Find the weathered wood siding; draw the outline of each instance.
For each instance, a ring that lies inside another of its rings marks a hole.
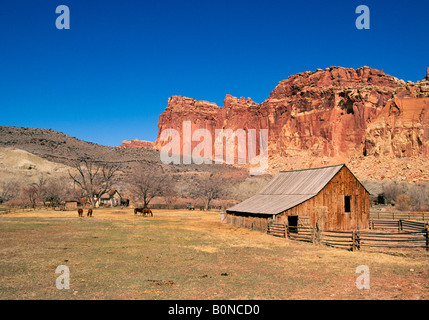
[[[276,223],[288,223],[288,216],[297,216],[301,217],[305,216],[309,217],[310,226],[314,227],[319,220],[319,228],[326,230],[343,230],[345,231],[357,229],[364,230],[369,228],[369,194],[354,176],[347,167],[343,167],[335,176],[319,193],[319,194],[303,203],[280,214],[276,215]],[[351,213],[345,213],[345,196],[351,196]]]
[[[259,231],[266,232],[267,228],[268,219],[272,220],[272,216],[260,215],[246,215],[243,213],[238,214],[234,214],[226,213],[226,223],[228,224]]]

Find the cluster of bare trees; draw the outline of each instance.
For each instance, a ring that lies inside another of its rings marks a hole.
[[[143,165],[129,172],[122,175],[122,180],[118,176],[119,166],[108,164],[99,164],[86,160],[81,160],[75,167],[75,173],[68,172],[75,185],[79,187],[83,196],[89,198],[93,207],[100,197],[105,193],[116,185],[121,181],[129,196],[135,204],[140,204],[144,207],[148,207],[151,201],[156,197],[162,197],[168,202],[172,202],[174,197],[181,196],[189,196],[203,201],[205,209],[207,210],[212,200],[220,198],[224,195],[224,190],[225,180],[216,175],[205,175],[194,177],[185,183],[185,190],[178,188],[171,174],[165,173],[162,168],[146,167]]]
[[[147,170],[140,168],[129,175],[127,180],[130,194],[135,203],[140,203],[146,208],[154,197],[163,197],[168,204],[172,203],[176,197],[187,197],[195,199],[200,199],[204,204],[205,211],[209,208],[210,204],[214,199],[218,199],[225,195],[225,181],[219,176],[211,174],[191,177],[180,184],[175,180],[171,174],[165,173],[160,169],[156,170]]]
[[[256,182],[242,181],[238,183],[231,178],[227,178],[220,173],[193,173],[188,175],[180,173],[165,172],[163,167],[156,168],[142,164],[136,168],[124,170],[119,165],[92,161],[85,159],[81,159],[75,162],[66,179],[48,178],[42,174],[36,182],[29,184],[23,184],[13,180],[0,182],[0,204],[5,203],[10,205],[30,207],[34,208],[41,205],[56,207],[66,201],[83,199],[95,207],[102,195],[113,189],[121,189],[121,194],[132,201],[135,205],[147,207],[155,197],[162,197],[167,204],[172,204],[178,198],[184,198],[197,200],[200,206],[207,210],[215,199],[226,199],[241,193],[252,195],[260,189],[260,184]]]
[[[35,208],[36,206],[57,207],[66,201],[78,201],[85,197],[94,205],[101,195],[111,189],[115,183],[116,174],[119,167],[110,165],[99,164],[86,160],[78,160],[75,165],[72,172],[68,172],[70,179],[48,177],[42,174],[37,178],[35,182],[30,183],[11,179],[7,180],[3,180],[0,184],[0,204],[3,204],[14,207],[28,207]]]
[[[49,178],[41,174],[35,182],[30,183],[19,180],[3,180],[0,184],[0,203],[13,207],[29,207],[34,208],[39,205],[56,207],[69,198],[77,195],[76,191],[70,183],[65,183],[57,178]]]
[[[403,211],[408,210],[417,210],[415,211],[429,210],[429,185],[425,184],[411,184],[403,183],[391,182],[383,185],[382,189],[382,193],[378,194],[378,202],[386,204],[393,205],[398,209]]]

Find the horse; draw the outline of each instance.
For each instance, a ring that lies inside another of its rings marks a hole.
[[[142,215],[143,213],[143,208],[135,208],[134,210],[134,214],[137,214],[139,211]]]
[[[144,208],[143,211],[143,215],[152,216],[153,216],[153,214],[151,210],[152,209],[146,208]]]
[[[146,207],[142,208],[135,208],[134,210],[134,214],[138,214],[136,213],[140,212],[141,216],[147,216],[145,215],[150,216],[148,215],[153,216],[153,214],[151,210],[152,209],[150,209]]]
[[[91,209],[88,209],[87,216],[92,217],[93,209],[89,208]]]
[[[79,207],[78,212],[79,217],[82,217],[83,215],[83,210],[84,209],[80,208]]]

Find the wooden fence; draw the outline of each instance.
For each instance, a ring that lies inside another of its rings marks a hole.
[[[359,250],[363,247],[407,248],[424,248],[429,252],[429,228],[421,229],[419,225],[416,226],[412,221],[402,221],[401,225],[402,229],[398,229],[398,225],[391,227],[401,232],[387,232],[365,231],[339,231],[319,230],[309,227],[289,227],[283,224],[278,224],[272,223],[267,226],[267,233],[271,235],[288,238],[294,240],[302,241],[319,244],[323,244],[334,247],[349,249],[353,251]],[[404,232],[405,228],[410,228],[414,230]]]
[[[286,225],[287,232],[286,232],[289,239],[302,241],[309,242],[313,243],[315,241],[314,238],[316,234],[314,228],[306,227],[302,226],[298,227],[292,227],[288,228]]]
[[[429,212],[394,212],[374,211],[370,211],[370,219],[395,220],[400,220],[398,219],[407,220],[420,221],[429,222]]]
[[[330,246],[344,248],[354,250],[360,247],[356,241],[356,235],[354,232],[340,231],[329,231],[325,230],[320,232],[320,243]]]
[[[410,232],[390,233],[367,231],[359,231],[358,234],[359,239],[358,240],[360,247],[364,246],[369,247],[376,247],[399,248],[426,248],[427,251],[429,251],[429,239],[427,231],[421,232]]]
[[[267,225],[267,233],[274,236],[282,237],[286,237],[287,235],[287,229],[286,225],[282,224],[278,224],[272,223]]]
[[[370,220],[369,225],[370,229],[383,229],[398,230],[398,232],[405,231],[411,231],[420,232],[425,230],[428,224],[424,222],[413,221],[403,220],[382,220],[372,219],[374,220]]]

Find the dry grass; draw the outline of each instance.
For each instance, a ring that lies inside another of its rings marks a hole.
[[[134,216],[131,209],[105,209],[95,210],[93,218],[78,218],[77,213],[48,211],[0,215],[0,299],[7,299],[425,299],[429,299],[428,254],[424,251],[352,252],[277,238],[259,232],[221,224],[219,214],[184,210],[154,210],[154,217]],[[366,265],[371,269],[371,290],[358,290],[355,285],[356,269],[358,265]],[[54,271],[59,264],[70,267],[70,290],[58,290],[54,284],[58,275]]]

